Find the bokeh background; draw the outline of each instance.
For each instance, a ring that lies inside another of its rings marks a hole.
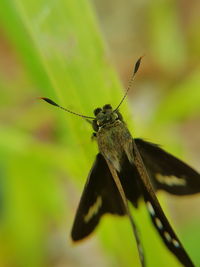
[[[49,97],[64,106],[82,114],[92,115],[93,109],[106,103],[118,104],[126,87],[135,62],[140,55],[145,55],[134,86],[121,110],[133,135],[161,144],[166,149],[200,170],[200,37],[199,33],[200,17],[200,4],[198,0],[186,1],[158,0],[148,1],[140,0],[114,1],[96,0],[92,1],[82,0],[2,0],[0,11],[0,191],[0,267],[81,267],[90,266],[103,267],[140,266],[134,238],[127,218],[120,218],[106,215],[93,235],[85,241],[75,245],[70,241],[70,230],[83,187],[97,151],[96,144],[90,140],[91,132],[90,125],[80,118],[63,112],[37,99],[41,96]],[[200,242],[200,195],[178,198],[159,192],[159,198],[170,221],[197,266],[200,266],[199,246]],[[139,211],[131,210],[139,227],[146,254],[148,266],[180,266],[174,256],[166,250],[152,226],[144,206],[141,200]]]

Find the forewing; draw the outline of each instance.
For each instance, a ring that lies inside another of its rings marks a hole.
[[[79,203],[74,222],[71,235],[73,241],[77,241],[82,239],[89,235],[93,231],[97,225],[102,215],[106,213],[118,214],[119,215],[124,215],[125,211],[124,206],[118,191],[106,162],[103,156],[99,153],[97,156],[92,168],[90,172]]]
[[[163,211],[154,192],[153,188],[148,178],[148,174],[145,167],[139,152],[137,145],[133,141],[133,153],[134,163],[140,175],[140,179],[141,187],[143,191],[144,199],[146,203],[152,221],[154,225],[167,247],[179,260],[185,267],[195,267],[191,260],[175,233]]]
[[[122,161],[121,169],[118,174],[127,199],[133,204],[136,209],[138,205],[138,199],[140,198],[141,194],[141,190],[139,182],[139,174],[135,166],[129,162],[128,158],[126,157],[125,157],[123,163]]]
[[[185,163],[162,149],[158,145],[148,142],[141,139],[134,139],[135,142],[142,158],[152,183],[155,189],[161,189],[166,191],[172,194],[179,195],[187,195],[196,193],[200,192],[200,174],[192,168]]]
[[[156,196],[152,197],[154,194],[154,192],[149,192],[145,186],[144,189],[144,198],[152,221],[159,234],[167,247],[179,260],[185,267],[194,267],[194,265],[191,260],[181,243],[170,224],[156,198]]]

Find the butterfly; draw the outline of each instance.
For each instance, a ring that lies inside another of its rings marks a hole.
[[[190,195],[200,192],[200,174],[181,160],[170,154],[157,145],[138,138],[133,138],[127,127],[119,110],[120,106],[124,100],[131,86],[135,76],[140,66],[141,58],[139,58],[135,65],[133,73],[126,92],[118,106],[113,110],[111,105],[107,104],[100,108],[94,109],[94,117],[84,116],[64,108],[48,98],[42,97],[43,100],[66,111],[87,119],[92,125],[94,131],[93,136],[96,140],[98,145],[99,151],[94,162],[87,179],[80,201],[73,224],[71,235],[73,241],[79,241],[91,234],[98,224],[102,216],[106,213],[115,214],[121,216],[128,215],[135,236],[142,267],[146,266],[144,254],[138,231],[132,215],[129,210],[128,201],[138,208],[138,199],[143,198],[152,222],[160,236],[166,246],[185,267],[194,267],[193,263],[176,234],[172,228],[160,205],[156,195],[156,190],[162,190],[175,195]]]

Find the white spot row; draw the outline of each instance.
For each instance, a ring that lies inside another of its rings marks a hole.
[[[163,233],[164,237],[169,243],[172,242],[172,243],[176,248],[180,247],[180,245],[178,241],[170,236],[170,235],[167,231],[163,231],[165,232]],[[154,218],[155,214],[155,211],[152,205],[148,200],[146,203],[146,204],[149,211],[152,217],[153,216]],[[162,230],[163,229],[163,225],[161,221],[158,217],[155,217],[155,223],[158,229]]]
[[[173,245],[178,248],[179,246],[180,248],[180,245],[178,241],[176,239],[172,238],[171,237],[169,233],[165,231],[164,234],[165,239],[169,242],[172,242]]]

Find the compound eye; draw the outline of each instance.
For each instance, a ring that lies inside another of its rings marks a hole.
[[[103,110],[100,108],[96,108],[94,111],[94,115],[96,116]]]
[[[103,106],[103,110],[108,110],[108,109],[112,110],[112,106],[109,104],[107,104]]]

